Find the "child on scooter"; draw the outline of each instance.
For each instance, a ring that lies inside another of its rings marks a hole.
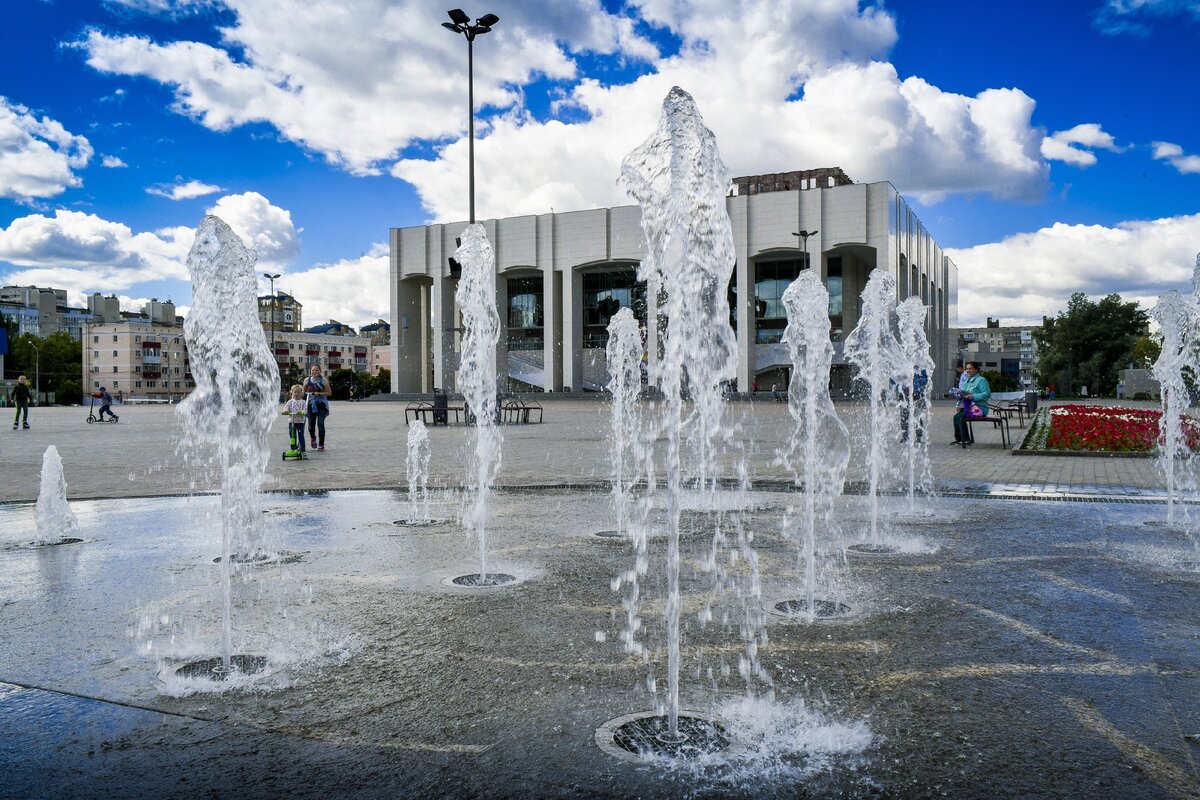
[[[305,419],[307,403],[302,385],[296,384],[291,387],[290,398],[285,404],[283,414],[289,416],[289,433],[300,453],[305,453]]]

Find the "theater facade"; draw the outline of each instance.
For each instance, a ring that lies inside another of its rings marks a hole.
[[[849,394],[851,369],[843,359],[843,342],[858,320],[861,292],[873,269],[886,269],[897,279],[898,301],[917,294],[928,308],[926,330],[935,364],[935,386],[949,385],[954,354],[949,334],[957,325],[957,269],[890,182],[854,183],[838,167],[735,178],[727,202],[737,259],[729,289],[730,321],[737,334],[737,390],[765,389],[786,384],[791,364],[781,338],[787,321],[781,300],[784,289],[803,269],[818,269],[829,292],[830,335],[836,351],[831,386],[837,396]],[[496,257],[496,296],[502,327],[496,362],[500,387],[516,391],[590,392],[602,390],[607,378],[605,351],[608,321],[621,307],[630,307],[648,333],[647,361],[656,359],[655,332],[645,321],[657,319],[655,296],[636,273],[645,250],[638,205],[483,220]],[[462,323],[454,298],[459,272],[453,256],[465,222],[390,229],[393,391],[455,390]]]

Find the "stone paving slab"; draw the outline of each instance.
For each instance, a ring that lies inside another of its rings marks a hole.
[[[54,444],[63,460],[69,496],[99,498],[177,494],[214,488],[194,480],[176,449],[181,430],[173,406],[129,406],[119,409],[119,424],[88,425],[85,408],[36,408],[31,411],[31,430],[12,431],[0,424],[0,501],[35,501],[43,452]],[[935,403],[931,455],[934,478],[942,488],[960,489],[965,486],[1027,487],[1042,494],[1069,491],[1127,494],[1160,494],[1164,484],[1155,460],[1063,457],[1017,458],[1001,446],[998,431],[983,425],[976,430],[977,444],[968,449],[951,446],[953,404]],[[327,449],[302,462],[280,460],[287,441],[286,426],[280,422],[271,431],[274,453],[268,464],[267,490],[308,490],[350,488],[393,488],[406,486],[406,433],[402,402],[335,403],[328,421]],[[503,425],[503,460],[497,481],[503,485],[602,483],[608,477],[607,443],[609,405],[599,400],[546,399],[543,424]],[[730,413],[753,480],[777,482],[790,479],[774,461],[776,450],[785,445],[794,427],[785,404],[771,402],[731,403]],[[473,429],[461,426],[431,428],[431,485],[450,487],[462,485]],[[865,405],[838,402],[837,411],[854,433],[866,426]],[[846,480],[862,480],[865,475],[861,450],[854,451]],[[732,476],[731,458],[725,458],[726,474]],[[1019,441],[1024,431],[1014,426],[1014,437]]]

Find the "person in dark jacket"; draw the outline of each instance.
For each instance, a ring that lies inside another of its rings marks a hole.
[[[25,375],[18,377],[18,384],[11,392],[11,400],[16,408],[13,426],[13,430],[17,430],[20,423],[24,429],[29,429],[28,418],[28,409],[32,399],[32,394]]]

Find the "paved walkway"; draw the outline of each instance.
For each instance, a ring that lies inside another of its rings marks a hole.
[[[120,424],[85,424],[86,408],[33,408],[30,430],[13,431],[0,426],[0,501],[35,501],[43,452],[54,444],[63,460],[70,498],[102,498],[174,494],[213,488],[184,469],[184,458],[176,451],[181,432],[173,406],[119,407]],[[1160,495],[1164,485],[1155,460],[1143,458],[1014,456],[1000,445],[999,433],[989,426],[977,427],[977,445],[967,450],[951,446],[953,405],[944,401],[935,405],[932,468],[941,490],[997,491],[1021,494],[1053,494]],[[273,455],[268,467],[267,489],[399,488],[406,484],[404,402],[335,403],[328,424],[328,449],[303,462],[282,462],[279,455],[286,447],[286,426],[280,421],[272,430]],[[600,400],[545,399],[544,424],[503,426],[504,448],[499,483],[507,486],[596,483],[607,480],[608,405]],[[794,428],[785,404],[737,402],[729,407],[753,480],[786,482],[788,475],[774,462],[776,450],[784,445]],[[432,485],[460,486],[472,440],[472,427],[453,426],[431,429]],[[854,433],[867,424],[865,405],[839,402],[837,411]],[[864,479],[862,452],[853,452],[848,481]],[[1019,442],[1025,431],[1014,425],[1013,436]]]

